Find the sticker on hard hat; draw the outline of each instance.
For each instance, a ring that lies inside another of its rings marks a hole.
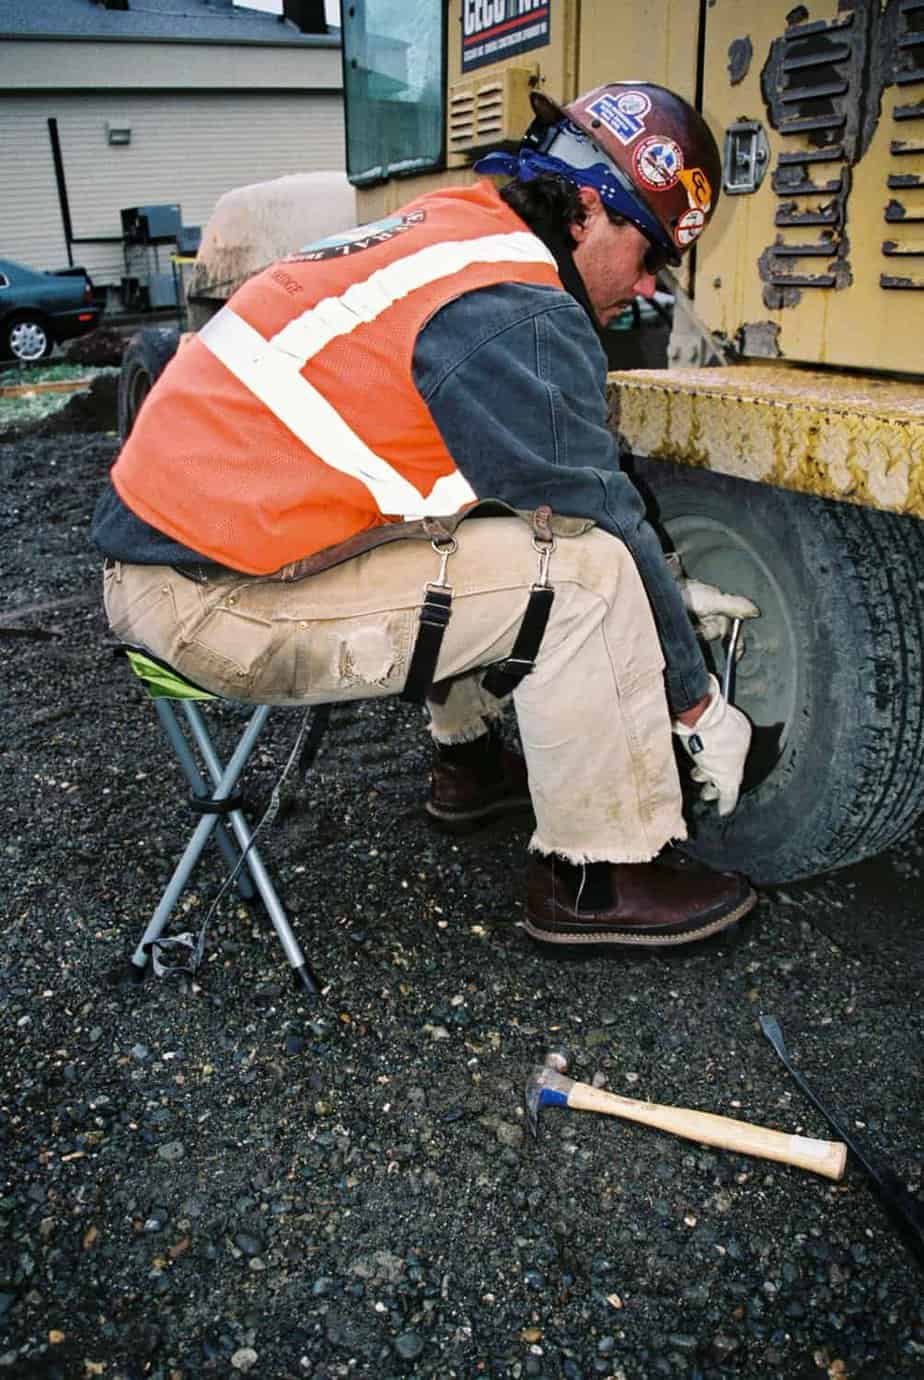
[[[398,235],[411,229],[426,219],[426,211],[416,211],[401,215],[397,215],[341,232],[303,247],[297,252],[284,258],[284,262],[317,261],[350,255],[386,242]]]
[[[686,247],[693,243],[701,234],[705,226],[705,215],[702,210],[695,208],[689,210],[682,215],[678,221],[674,231],[675,241],[682,247]]]
[[[679,175],[679,179],[686,189],[690,207],[708,213],[711,208],[712,188],[702,168],[683,169]]]
[[[646,186],[654,190],[663,192],[675,186],[684,165],[682,149],[672,140],[663,136],[653,136],[644,140],[636,149],[633,156],[633,166],[637,177]]]
[[[643,117],[651,108],[650,98],[642,91],[627,90],[615,95],[606,92],[586,107],[586,113],[603,125],[624,145],[630,145],[645,129]]]

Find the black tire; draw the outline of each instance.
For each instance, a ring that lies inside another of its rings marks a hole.
[[[15,315],[3,324],[3,344],[5,355],[22,363],[35,363],[48,357],[53,350],[55,341],[46,320],[38,314],[21,312]]]
[[[637,461],[634,473],[653,501],[653,515],[682,557],[686,572],[726,590],[749,595],[762,609],[762,618],[744,626],[745,653],[736,671],[734,700],[750,717],[756,728],[739,807],[726,821],[719,821],[714,805],[690,804],[691,850],[708,864],[737,868],[759,883],[781,883],[833,870],[875,855],[901,838],[924,808],[924,697],[921,678],[924,647],[924,521],[802,495],[658,461]],[[721,678],[724,651],[712,642],[706,655]]]
[[[179,342],[179,333],[176,329],[145,327],[132,337],[123,357],[118,387],[118,427],[123,443],[129,436],[141,407],[151,388],[177,350]]]

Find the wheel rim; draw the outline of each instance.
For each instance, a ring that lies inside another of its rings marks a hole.
[[[9,342],[11,351],[15,357],[23,361],[30,361],[42,358],[47,350],[48,338],[44,328],[36,321],[21,321],[14,324],[10,332]]]
[[[799,693],[799,639],[791,603],[761,551],[740,533],[715,520],[699,514],[688,514],[664,520],[687,575],[733,593],[745,594],[761,608],[761,617],[743,622],[741,633],[746,650],[735,668],[733,702],[750,717],[755,733],[743,787],[753,789],[769,776],[781,758],[795,720]],[[721,681],[726,666],[725,645],[716,640],[707,644],[707,660]]]

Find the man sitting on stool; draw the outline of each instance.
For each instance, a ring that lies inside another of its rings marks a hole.
[[[534,120],[517,155],[488,155],[482,170],[513,175],[500,192],[488,181],[424,195],[383,221],[298,252],[247,281],[205,328],[181,347],[146,400],[97,509],[93,536],[107,558],[104,602],[117,636],[144,645],[198,685],[235,699],[269,704],[306,704],[399,694],[426,694],[438,756],[428,809],[444,822],[472,822],[523,800],[527,780],[534,813],[526,929],[544,942],[660,946],[694,941],[732,924],[755,904],[752,889],[737,875],[665,867],[656,861],[665,846],[686,836],[671,728],[696,759],[696,775],[723,815],[735,807],[751,728],[708,674],[682,596],[606,426],[605,359],[598,333],[638,295],[652,296],[658,271],[692,245],[715,211],[721,176],[716,144],[702,117],[681,98],[658,86],[634,81],[597,88],[564,109],[536,93]],[[526,764],[504,750],[493,727],[512,692]]]

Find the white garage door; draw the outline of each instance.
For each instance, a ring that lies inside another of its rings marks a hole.
[[[0,98],[0,255],[41,269],[65,266],[67,258],[48,124],[49,117],[57,121],[74,237],[120,237],[122,208],[157,203],[180,204],[184,225],[204,225],[220,195],[234,187],[295,172],[345,168],[342,98],[340,94],[185,93],[131,95],[12,95]],[[75,244],[73,260],[86,266],[97,283],[119,284],[125,271],[120,243]],[[132,130],[129,144],[112,146],[108,141],[109,126]],[[162,267],[169,269],[169,246]]]

